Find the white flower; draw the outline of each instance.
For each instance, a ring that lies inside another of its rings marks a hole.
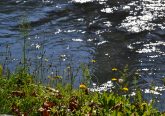
[[[118,81],[121,85],[124,81],[123,79],[118,79]]]

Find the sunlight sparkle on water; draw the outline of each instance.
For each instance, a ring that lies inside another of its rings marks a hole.
[[[165,4],[161,3],[163,2],[159,0],[157,1],[148,0],[144,0],[140,2],[141,4],[139,5],[139,1],[134,1],[128,4],[129,13],[133,15],[127,17],[124,19],[119,27],[119,28],[123,28],[127,30],[129,32],[137,33],[146,30],[153,30],[157,27],[161,28],[159,29],[164,29],[165,27],[164,23],[160,22],[152,23],[150,22],[164,17],[165,13]],[[132,10],[132,6],[137,6],[133,9]],[[138,13],[140,10],[140,14]]]
[[[84,41],[81,39],[72,39],[72,41],[80,42]]]
[[[72,0],[72,2],[82,3],[93,2],[93,0]]]
[[[107,41],[102,41],[98,43],[96,44],[99,45],[109,42]]]
[[[105,8],[100,11],[102,12],[109,13],[113,13],[113,8]]]

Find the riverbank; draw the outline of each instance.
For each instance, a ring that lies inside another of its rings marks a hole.
[[[62,85],[59,82],[56,87],[53,88],[48,85],[45,86],[39,83],[36,84],[34,81],[34,76],[27,73],[23,70],[21,70],[12,74],[6,75],[2,74],[3,70],[1,66],[0,77],[0,114],[8,114],[20,116],[22,115],[27,116],[35,116],[39,115],[44,116],[51,116],[53,115],[58,116],[63,115],[61,116],[70,115],[80,115],[85,116],[102,115],[106,116],[109,115],[116,116],[120,115],[137,116],[145,116],[154,115],[158,116],[165,115],[152,107],[152,103],[148,103],[142,99],[140,92],[141,91],[137,91],[136,96],[134,96],[130,103],[130,97],[125,93],[129,90],[127,88],[120,90],[124,93],[119,95],[119,94],[113,92],[93,92],[89,91],[88,86],[82,82],[77,89],[72,89],[72,86],[70,84]]]

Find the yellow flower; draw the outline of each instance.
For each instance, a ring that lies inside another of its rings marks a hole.
[[[129,88],[125,87],[121,89],[124,91],[128,91],[128,89]]]
[[[82,83],[81,83],[79,87],[81,89],[87,89],[86,85]]]
[[[112,68],[112,71],[117,71],[119,69],[115,68]]]
[[[96,63],[96,60],[91,60],[92,63]]]
[[[114,77],[110,80],[114,81],[117,81],[117,78]]]

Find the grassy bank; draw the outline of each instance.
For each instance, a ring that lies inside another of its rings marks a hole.
[[[80,66],[81,71],[84,78],[82,82],[79,86],[79,88],[74,88],[74,80],[79,70],[79,68],[74,76],[74,71],[69,64],[63,74],[69,79],[70,84],[63,84],[61,79],[63,75],[60,75],[58,70],[53,71],[56,73],[47,77],[51,80],[47,85],[43,85],[40,83],[36,83],[36,78],[41,75],[43,78],[43,70],[42,72],[43,64],[44,54],[41,55],[40,62],[37,68],[37,73],[33,75],[29,73],[28,68],[29,68],[27,54],[28,54],[26,50],[28,46],[27,45],[27,40],[29,28],[29,24],[27,22],[25,18],[20,26],[20,31],[22,32],[23,38],[22,58],[20,66],[20,69],[11,74],[7,69],[7,68],[3,70],[3,68],[0,64],[0,114],[9,114],[19,116],[23,116],[21,115],[28,116],[160,116],[164,114],[153,108],[152,105],[154,103],[148,103],[142,99],[141,92],[137,91],[135,96],[131,100],[127,93],[129,91],[127,87],[127,80],[124,78],[127,77],[127,67],[120,76],[121,78],[117,78],[115,74],[111,79],[116,85],[117,91],[105,92],[90,91],[89,86],[91,82],[91,75],[88,66],[84,65]],[[90,62],[93,64],[97,61],[93,60]],[[117,69],[113,67],[112,71],[117,71]],[[50,64],[49,67],[53,67]]]
[[[70,84],[63,86],[59,84],[54,88],[48,86],[44,86],[41,84],[37,84],[33,82],[34,76],[27,73],[23,70],[14,73],[6,76],[2,74],[3,70],[1,66],[0,73],[0,114],[11,114],[19,116],[23,115],[26,116],[39,116],[37,115],[46,116],[70,116],[75,115],[75,116],[79,115],[84,116],[137,116],[159,116],[164,114],[162,113],[152,107],[152,103],[148,103],[142,100],[139,93],[134,97],[132,102],[130,102],[130,98],[128,96],[120,94],[120,95],[113,92],[105,92],[101,93],[97,92],[90,92],[86,84],[81,83],[78,89],[72,89]],[[123,89],[123,91],[127,91],[127,89]]]

